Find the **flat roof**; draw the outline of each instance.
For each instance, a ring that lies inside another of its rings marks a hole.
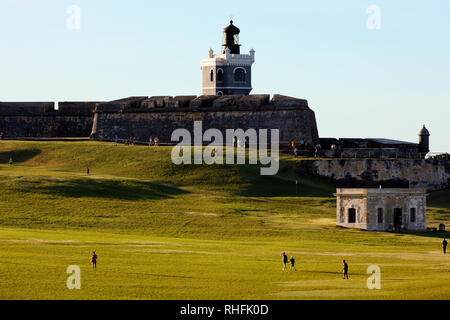
[[[400,195],[413,194],[426,194],[426,188],[337,188],[336,191],[335,196],[340,195],[392,195],[396,194]]]
[[[380,144],[391,145],[417,145],[417,143],[410,142],[397,140],[384,138],[339,138],[339,141],[348,142],[375,142]]]
[[[397,140],[382,138],[367,138],[367,140],[373,141],[382,144],[399,144],[399,145],[403,144],[412,145],[416,145],[416,143],[409,142]]]

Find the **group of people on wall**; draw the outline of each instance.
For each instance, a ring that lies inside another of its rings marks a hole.
[[[130,137],[126,139],[119,139],[118,135],[115,135],[115,145],[117,145],[122,141],[123,141],[125,145],[133,145],[137,142],[133,136]],[[159,138],[157,137],[150,136],[148,140],[148,146],[158,146],[160,142],[159,143]]]
[[[295,140],[296,139],[291,139],[290,144],[292,151],[295,156],[298,156],[300,151],[314,151],[314,157],[317,158],[320,156],[320,152],[322,148],[320,143],[318,143],[313,147],[310,143],[303,141],[305,140],[300,140],[298,146],[297,144]]]

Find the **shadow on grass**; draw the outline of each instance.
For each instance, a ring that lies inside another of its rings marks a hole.
[[[441,239],[445,238],[450,240],[450,232],[448,231],[439,231],[435,232],[427,232],[415,233],[411,233],[412,235],[419,236],[427,237],[432,238],[441,238]]]
[[[336,189],[330,181],[317,177],[308,177],[297,175],[287,177],[283,177],[281,173],[274,176],[268,175],[261,175],[260,169],[260,165],[251,165],[247,163],[242,165],[215,164],[211,165],[201,164],[203,165],[171,165],[167,170],[178,177],[177,184],[188,185],[198,185],[204,188],[220,189],[222,191],[227,191],[236,196],[251,197],[318,197],[333,198],[333,193]],[[291,168],[284,166],[284,174],[291,172]],[[295,180],[299,182],[297,187]]]
[[[48,194],[65,197],[80,198],[84,197],[89,198],[99,198],[129,200],[156,200],[173,198],[173,196],[190,193],[175,187],[165,186],[156,183],[124,180],[99,180],[84,178],[85,179],[63,180],[42,180],[34,182],[27,182],[28,186],[23,186],[23,191],[35,193]]]
[[[247,216],[250,214],[255,214],[256,212],[256,214],[260,212],[259,210],[247,209],[236,209],[234,212],[234,214],[238,215]]]
[[[342,271],[326,271],[308,270],[302,270],[302,272],[309,273],[316,273],[329,274],[333,274],[342,276]],[[353,275],[364,275],[367,273],[353,272],[349,272],[349,277]],[[329,280],[331,279],[326,279]]]
[[[173,275],[161,274],[143,273],[127,273],[129,274],[140,275],[151,276],[159,278],[161,277],[172,278],[190,279],[194,278],[190,276]]]
[[[429,192],[431,193],[427,201],[427,206],[445,209],[450,209],[450,188],[449,188],[441,190]]]
[[[274,176],[267,176],[259,177],[252,176],[243,178],[243,182],[246,183],[246,187],[240,190],[238,195],[242,196],[257,197],[309,197],[332,198],[330,201],[334,201],[333,193],[335,190],[332,185],[325,184],[321,181],[312,181],[303,177],[298,177],[298,186],[294,181],[284,180]]]
[[[21,149],[23,150],[18,150],[4,151],[0,152],[0,163],[9,163],[9,159],[11,158],[13,159],[13,163],[19,163],[24,162],[36,156],[41,153],[41,150],[37,149]]]

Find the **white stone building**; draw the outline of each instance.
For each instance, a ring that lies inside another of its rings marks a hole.
[[[336,225],[344,227],[378,231],[399,231],[403,225],[404,230],[409,231],[426,231],[426,198],[427,194],[425,189],[411,188],[338,188],[335,194],[337,200]]]

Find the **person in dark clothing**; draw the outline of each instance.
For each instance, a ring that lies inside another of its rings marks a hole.
[[[288,262],[288,258],[285,252],[284,252],[281,254],[282,258],[283,267],[282,269],[283,271],[287,270],[286,263]]]
[[[96,266],[97,258],[98,258],[94,250],[91,258],[91,261],[93,269],[94,270],[96,270]]]
[[[443,253],[446,254],[446,252],[447,244],[448,244],[446,239],[444,237],[444,240],[442,242]]]
[[[343,278],[344,280],[347,276],[347,279],[349,279],[348,274],[348,265],[344,259],[343,262]]]
[[[292,257],[291,255],[290,262],[291,263],[290,270],[294,269],[292,270],[296,271],[295,264],[295,260],[293,256]]]

